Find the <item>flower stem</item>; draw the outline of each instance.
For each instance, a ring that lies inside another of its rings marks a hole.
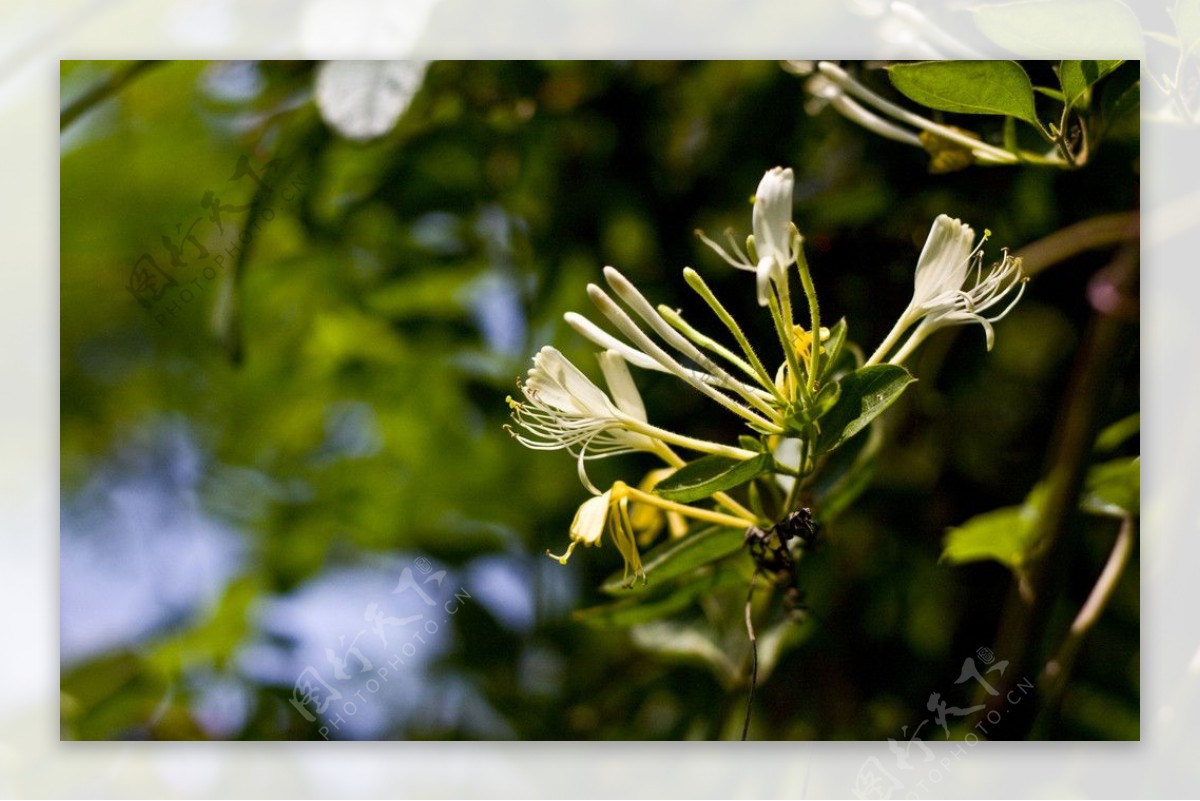
[[[626,485],[621,488],[621,493],[632,500],[707,522],[735,528],[744,528],[754,524],[758,521],[752,514],[748,517],[734,516],[671,501]]]
[[[759,453],[727,445],[685,436],[653,425],[623,414],[618,417],[628,429],[645,435],[651,438],[699,452],[723,456],[739,460],[745,460],[757,457]]]
[[[883,341],[869,359],[865,362],[864,366],[871,366],[880,363],[882,360],[904,333],[911,325],[911,320],[908,319],[908,312],[906,310]]]
[[[724,358],[754,380],[761,382],[761,378],[755,371],[751,365],[724,346],[702,333],[686,322],[678,312],[668,307],[660,305],[658,309],[660,315],[673,327],[699,347],[705,348]],[[773,384],[766,385],[774,390]]]
[[[699,274],[691,268],[686,268],[683,272],[686,281],[706,302],[734,337],[763,386],[769,388],[779,399],[783,400],[772,378],[761,361],[739,325],[712,292]]]
[[[810,367],[807,384],[810,396],[816,391],[816,381],[820,371],[820,317],[818,300],[808,265],[801,246],[797,246],[797,265],[804,291],[808,301],[811,322]]]

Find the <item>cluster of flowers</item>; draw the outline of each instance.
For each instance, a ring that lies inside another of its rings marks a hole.
[[[819,390],[820,362],[828,330],[820,327],[818,304],[802,249],[803,239],[791,219],[794,178],[792,170],[777,167],[765,173],[753,198],[752,231],[744,251],[730,237],[728,250],[697,232],[732,267],[755,273],[758,304],[770,310],[785,359],[777,370],[769,372],[735,320],[692,268],[684,269],[684,279],[709,305],[737,343],[739,354],[693,328],[673,308],[652,305],[629,280],[611,266],[603,270],[610,293],[594,283],[588,286],[589,299],[625,339],[619,339],[579,313],[568,312],[564,319],[574,330],[601,348],[598,357],[608,391],[601,389],[554,347],[542,347],[520,388],[524,400],[507,398],[516,427],[508,429],[524,446],[541,450],[566,450],[576,457],[580,481],[594,495],[581,505],[570,527],[570,546],[558,559],[565,564],[577,545],[597,546],[606,530],[625,562],[626,580],[644,578],[638,544],[670,522],[673,533],[687,532],[684,518],[740,528],[767,523],[723,492],[712,493],[718,510],[673,502],[650,492],[656,481],[687,463],[675,449],[738,460],[757,458],[760,452],[687,436],[652,425],[628,366],[670,374],[740,418],[755,434],[768,439],[795,436],[798,409],[810,409]],[[865,364],[901,364],[930,334],[946,326],[977,323],[984,328],[989,350],[994,340],[992,324],[1007,315],[1025,290],[1019,260],[1005,252],[1001,260],[985,270],[982,249],[988,233],[976,244],[973,228],[943,214],[935,220],[916,267],[914,296],[888,335]],[[637,451],[649,452],[667,464],[637,489],[619,481],[603,492],[593,484],[585,470],[589,460]],[[810,329],[794,323],[788,273],[796,267],[810,310]]]

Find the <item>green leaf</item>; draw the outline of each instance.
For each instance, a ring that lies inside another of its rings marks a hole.
[[[852,504],[870,484],[875,474],[877,449],[869,446],[870,436],[854,438],[843,447],[833,452],[817,473],[811,487],[815,509],[821,523],[826,524],[834,520],[838,515]]]
[[[706,456],[689,463],[655,486],[654,492],[661,497],[681,503],[689,503],[706,498],[715,493],[736,487],[750,480],[773,465],[773,456],[765,453],[750,459],[742,460],[716,455]]]
[[[1132,436],[1138,433],[1140,429],[1140,413],[1135,413],[1108,426],[1100,432],[1096,439],[1095,444],[1096,449],[1100,451],[1111,451],[1115,449]]]
[[[959,527],[952,528],[946,533],[941,561],[957,564],[988,560],[995,560],[1015,570],[1021,569],[1037,552],[1037,522],[1045,495],[1045,486],[1039,483],[1021,506],[1001,508],[975,516]]]
[[[722,570],[702,575],[697,581],[689,581],[674,589],[669,588],[666,594],[651,598],[639,593],[636,597],[624,597],[616,601],[576,611],[571,617],[593,627],[627,627],[675,615],[691,607],[699,596],[736,584],[745,585],[746,579],[736,571]]]
[[[821,371],[819,377],[823,383],[829,377],[836,366],[845,344],[848,331],[848,326],[844,317],[829,329],[829,338],[822,345]]]
[[[1110,73],[1123,63],[1123,60],[1065,60],[1060,63],[1059,78],[1063,89],[1064,101],[1068,106],[1086,109],[1090,103],[1090,88],[1101,79]]]
[[[1140,135],[1140,84],[1139,75],[1136,65],[1130,65],[1126,69],[1118,70],[1103,88],[1100,109],[1104,137],[1126,136],[1133,139]]]
[[[888,70],[892,83],[909,98],[930,108],[947,112],[1006,115],[1021,119],[1041,129],[1035,108],[1032,84],[1023,68],[1014,61],[940,61],[891,65]]]
[[[748,435],[739,435],[738,439],[739,445],[744,449],[761,453],[766,451],[766,445],[762,438]]]
[[[817,441],[817,453],[827,452],[863,429],[897,399],[907,386],[915,380],[904,368],[896,365],[884,364],[861,368],[843,378],[840,382],[840,395],[832,409],[820,420],[821,431]]]
[[[1140,458],[1133,457],[1114,460],[1094,466],[1089,471],[1085,481],[1081,509],[1090,513],[1119,518],[1140,513]]]
[[[684,624],[667,621],[653,621],[631,628],[632,638],[635,644],[644,649],[664,656],[701,663],[710,667],[725,686],[734,686],[740,679],[740,670],[716,641],[713,633],[701,630],[696,624]]]
[[[1122,0],[1020,0],[1015,2],[980,4],[971,8],[980,31],[991,40],[1022,58],[1059,60],[1066,53],[1102,53],[1134,59],[1140,58],[1143,52],[1142,25],[1136,14]]]
[[[737,552],[744,546],[744,531],[730,528],[713,526],[687,535],[679,539],[670,541],[648,552],[643,558],[646,581],[629,588],[625,586],[625,576],[621,573],[615,573],[604,582],[601,589],[609,594],[622,595],[633,593],[643,593],[672,579]]]
[[[814,406],[812,412],[812,418],[817,421],[826,414],[836,405],[841,393],[841,384],[837,382],[828,384],[821,389],[814,401]]]

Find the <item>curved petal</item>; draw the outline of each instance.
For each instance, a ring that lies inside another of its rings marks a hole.
[[[646,422],[648,418],[639,392],[633,380],[626,362],[618,351],[609,349],[596,355],[599,361],[614,402],[620,411],[642,422]]]
[[[587,500],[579,508],[570,526],[570,535],[572,540],[580,542],[587,546],[598,546],[604,529],[609,510],[611,491],[606,491]]]
[[[758,263],[756,271],[756,279],[757,297],[759,305],[765,307],[769,305],[770,290],[771,282],[775,278],[777,263],[774,258],[769,256],[761,259]]]
[[[535,366],[528,373],[527,385],[543,402],[558,409],[594,416],[605,416],[609,414],[611,407],[605,394],[558,350],[549,345],[541,349],[535,357]]]
[[[915,287],[914,302],[917,306],[923,306],[943,294],[960,290],[966,277],[974,239],[974,229],[958,220],[941,213],[935,220],[919,257],[914,280]]]
[[[791,221],[794,183],[794,174],[790,168],[775,167],[764,174],[755,194],[755,202],[752,213],[752,228],[755,244],[759,257],[775,257],[782,266],[788,264],[790,249],[788,245],[788,226]]]

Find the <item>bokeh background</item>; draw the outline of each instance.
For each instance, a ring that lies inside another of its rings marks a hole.
[[[908,301],[916,258],[933,217],[945,212],[992,232],[989,250],[1019,249],[1076,221],[1139,208],[1137,127],[1106,139],[1085,169],[990,168],[932,175],[924,152],[876,137],[829,111],[809,113],[803,80],[776,61],[431,62],[397,72],[404,112],[372,139],[355,138],[372,124],[318,104],[319,62],[68,62],[60,70],[65,108],[113,75],[129,79],[64,127],[61,138],[61,736],[65,739],[711,739],[737,736],[746,696],[722,674],[719,655],[584,621],[573,613],[607,600],[598,587],[621,562],[612,547],[578,552],[566,568],[542,555],[561,548],[583,491],[567,455],[526,451],[507,435],[505,399],[541,344],[553,344],[594,374],[591,348],[560,321],[564,310],[589,311],[584,287],[612,263],[652,298],[703,318],[679,271],[692,264],[762,342],[770,342],[770,324],[754,303],[753,278],[724,266],[692,233],[749,230],[749,196],[766,168],[786,164],[796,171],[795,211],[826,317],[848,319],[851,339],[871,351]],[[944,531],[990,509],[1019,503],[1043,475],[1090,313],[1085,288],[1111,254],[1098,251],[1039,273],[987,352],[977,328],[938,335],[911,365],[921,381],[885,416],[886,443],[868,490],[824,528],[824,545],[801,570],[810,614],[756,695],[756,739],[901,739],[901,728],[923,720],[931,691],[954,698],[962,661],[993,642],[1013,581],[1000,564],[940,565]],[[1040,735],[1064,740],[1139,738],[1139,571],[1136,556],[1081,657],[1060,713]],[[654,423],[714,439],[737,436],[736,420],[666,377],[637,376]],[[1051,631],[1060,634],[1089,591],[1111,546],[1114,524],[1097,517],[1072,531]],[[1139,330],[1134,323],[1113,355],[1112,380],[1098,404],[1101,425],[1139,410]],[[637,479],[651,464],[632,457],[597,466],[599,477]],[[306,716],[294,703],[299,685],[336,698],[320,715]],[[135,268],[150,268],[158,283],[130,289]],[[1026,63],[1046,83],[1049,65]]]

